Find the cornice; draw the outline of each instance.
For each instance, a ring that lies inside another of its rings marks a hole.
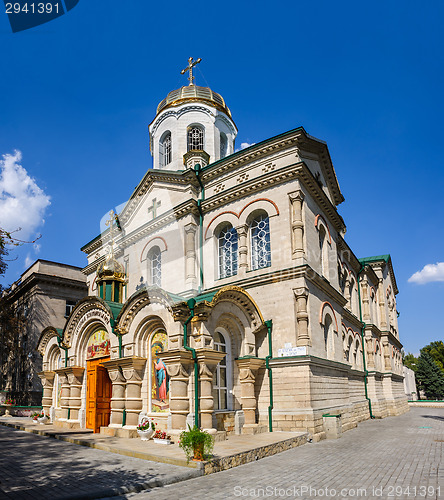
[[[316,153],[319,157],[319,161],[323,164],[327,183],[336,205],[344,201],[330,157],[327,146],[325,143],[308,135],[302,127],[284,133],[247,148],[207,166],[204,170],[202,176],[204,183],[209,182],[214,178],[219,176],[231,170],[249,163],[254,160],[260,159],[278,151],[292,146],[296,146],[301,150]]]
[[[59,276],[50,275],[39,273],[33,273],[11,291],[7,293],[6,298],[9,301],[13,302],[19,299],[23,295],[29,292],[33,287],[37,287],[41,283],[46,283],[53,284],[70,288],[83,289],[87,289],[86,281],[81,281],[71,278],[67,278]]]
[[[202,203],[202,208],[205,213],[215,210],[241,198],[260,192],[273,186],[285,183],[291,180],[298,179],[302,182],[307,190],[317,201],[319,205],[327,216],[338,232],[345,229],[344,221],[317,182],[307,165],[303,162],[298,162],[267,173],[244,182],[240,185],[234,186],[209,198]]]

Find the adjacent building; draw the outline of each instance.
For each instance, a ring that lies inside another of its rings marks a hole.
[[[39,259],[31,265],[11,287],[3,293],[1,304],[0,334],[1,338],[0,359],[0,390],[5,392],[20,405],[40,405],[42,398],[42,385],[38,374],[42,368],[42,359],[37,350],[39,339],[45,327],[49,324],[62,331],[68,317],[78,301],[87,295],[86,277],[80,268],[64,264]]]

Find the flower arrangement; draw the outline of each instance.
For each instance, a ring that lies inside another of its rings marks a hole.
[[[35,421],[39,418],[41,418],[41,413],[37,412],[31,414],[31,418]]]
[[[165,432],[160,430],[156,430],[154,435],[153,438],[156,439],[167,440],[171,440],[171,436],[169,435]]]
[[[6,398],[4,402],[4,405],[8,405],[12,406],[15,405],[15,401],[11,398]]]
[[[195,425],[192,429],[188,424],[188,431],[183,431],[180,436],[179,446],[182,448],[186,455],[189,462],[190,458],[194,460],[202,461],[211,456],[214,448],[214,438],[207,432],[200,429]]]
[[[140,431],[146,431],[150,429],[151,428],[154,432],[155,430],[155,426],[154,422],[149,420],[150,419],[145,419],[137,426],[137,430]]]

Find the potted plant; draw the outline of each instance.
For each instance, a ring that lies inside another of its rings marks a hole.
[[[154,433],[155,429],[155,425],[153,421],[152,420],[148,418],[144,418],[141,422],[137,427],[137,432],[140,437],[142,441],[147,441],[151,438]]]
[[[15,401],[11,398],[6,398],[4,402],[4,405],[9,406],[13,406],[15,405]]]
[[[39,415],[38,414],[37,421],[40,423],[38,424],[44,425],[49,422],[49,417],[46,415],[45,414],[43,410],[42,411]]]
[[[188,461],[192,458],[193,460],[202,461],[211,456],[214,446],[214,438],[207,432],[200,429],[195,425],[192,429],[188,424],[188,431],[183,431],[180,436],[179,446],[182,448],[186,455]]]
[[[160,430],[156,430],[153,437],[153,441],[158,444],[162,444],[167,445],[172,444],[171,438],[170,434],[169,436],[166,432]]]
[[[42,414],[38,413],[40,412],[36,412],[31,414],[31,418],[32,418],[34,422],[37,422],[38,417]]]

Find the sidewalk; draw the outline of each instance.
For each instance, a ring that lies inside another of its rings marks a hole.
[[[306,443],[308,434],[291,432],[278,432],[249,435],[231,436],[225,441],[216,442],[214,448],[214,458],[207,462],[187,462],[184,453],[176,444],[167,446],[155,443],[151,440],[147,442],[136,438],[131,439],[106,436],[102,434],[94,434],[90,429],[76,430],[61,429],[52,425],[41,425],[25,417],[10,417],[2,416],[0,420],[1,425],[75,444],[131,457],[201,470],[201,474],[208,474],[236,467],[301,445]]]

